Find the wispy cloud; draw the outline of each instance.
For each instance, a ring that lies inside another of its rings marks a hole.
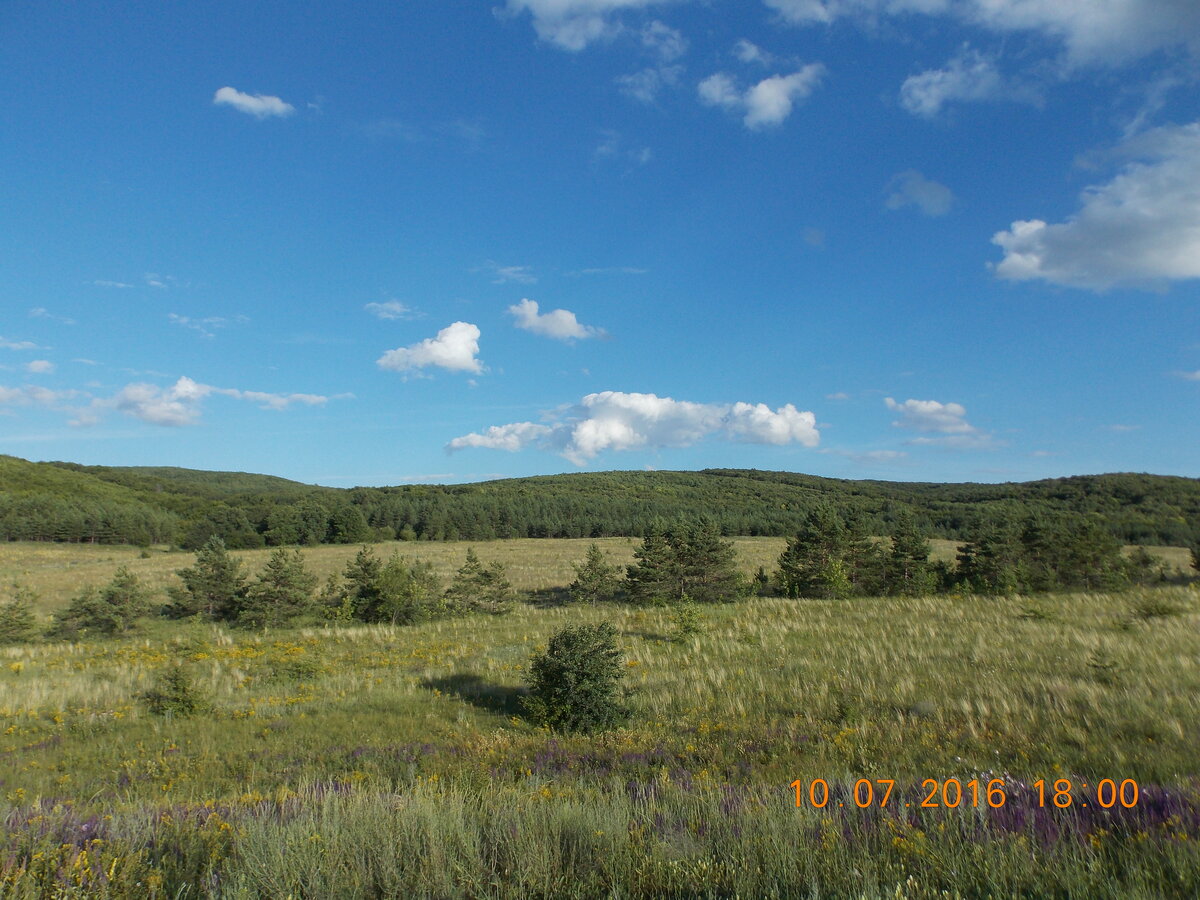
[[[216,331],[227,327],[231,324],[240,324],[250,321],[247,317],[239,315],[231,319],[219,316],[196,318],[169,313],[168,320],[174,324],[194,331],[207,338],[214,338]]]
[[[915,207],[928,216],[935,217],[947,214],[953,206],[954,196],[950,189],[944,185],[926,178],[918,171],[910,169],[893,176],[886,189],[887,197],[885,203],[886,209],[897,210],[910,206]]]
[[[478,359],[480,330],[476,325],[459,320],[438,331],[436,336],[408,346],[387,351],[376,361],[379,368],[406,373],[419,371],[429,367],[435,367],[447,370],[480,374],[484,371],[482,361]]]
[[[385,320],[404,320],[416,318],[418,315],[415,310],[396,300],[390,300],[382,302],[372,302],[365,304],[364,309],[378,318]]]
[[[782,445],[794,443],[813,448],[820,442],[814,415],[788,404],[775,410],[761,403],[707,404],[676,400],[651,394],[608,391],[586,395],[578,404],[552,414],[546,423],[520,422],[499,425],[452,439],[446,446],[448,452],[472,448],[496,449],[514,452],[532,446],[560,454],[579,466],[603,452],[653,448],[687,446],[711,437],[748,443]]]
[[[35,307],[30,310],[28,315],[32,318],[40,318],[59,322],[66,325],[76,325],[76,320],[62,316],[53,314],[43,307]]]
[[[516,283],[529,285],[537,283],[538,279],[530,265],[502,265],[490,260],[471,271],[483,271],[492,274],[492,284]]]
[[[181,377],[167,389],[149,383],[136,383],[127,385],[111,398],[95,400],[92,406],[97,409],[112,408],[150,424],[165,426],[181,426],[195,424],[200,418],[202,401],[211,396],[222,396],[252,402],[261,408],[282,411],[294,404],[309,406],[324,406],[330,398],[326,396],[303,393],[283,394],[216,387],[197,382],[187,377]]]
[[[540,39],[567,51],[578,52],[599,41],[611,40],[623,31],[623,27],[616,17],[621,10],[636,9],[663,4],[665,0],[508,0],[506,9],[511,14],[530,13],[536,34]]]
[[[213,99],[214,105],[227,105],[239,111],[260,119],[289,116],[295,112],[295,108],[277,96],[245,93],[226,85],[215,92]]]
[[[117,281],[100,279],[98,280],[94,280],[90,283],[95,286],[111,288],[125,289],[134,287],[129,283]]]
[[[649,270],[644,268],[627,266],[616,266],[612,267],[594,267],[571,271],[564,274],[571,277],[580,276],[607,275],[642,275],[647,274]]]
[[[546,313],[539,313],[539,303],[529,299],[523,299],[517,304],[509,307],[507,311],[516,319],[516,327],[544,336],[566,341],[606,336],[604,329],[581,324],[574,313],[564,309],[556,309]]]
[[[24,368],[28,373],[35,374],[52,374],[56,369],[55,363],[48,360],[41,359],[34,360],[26,364]]]
[[[24,351],[30,350],[41,349],[38,345],[30,341],[13,341],[0,336],[0,349]]]

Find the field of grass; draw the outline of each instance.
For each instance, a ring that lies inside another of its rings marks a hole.
[[[0,786],[5,818],[0,840],[0,896],[240,897],[967,896],[1196,897],[1200,883],[1200,591],[1178,586],[1116,593],[997,598],[962,597],[813,600],[754,599],[704,610],[703,633],[675,643],[669,611],[613,605],[519,608],[509,616],[454,619],[407,627],[325,627],[258,633],[193,623],[153,622],[138,636],[122,640],[36,644],[0,649]],[[552,735],[522,718],[520,700],[528,658],[562,625],[601,621],[617,627],[634,715],[628,727],[594,737]],[[18,578],[38,590],[49,613],[84,582],[103,583],[122,562],[160,588],[192,555],[121,548],[12,545],[0,549],[0,580]],[[589,542],[530,540],[477,544],[481,559],[505,561],[518,588],[541,591],[564,586]],[[195,717],[154,717],[139,698],[166,669],[179,664],[191,675],[210,707]],[[465,544],[404,544],[399,549],[451,573],[465,554]],[[737,545],[744,569],[771,568],[783,541],[745,538]],[[1137,804],[1104,809],[1094,787],[1104,779],[1138,784]],[[305,550],[309,566],[323,575],[344,566],[357,547]],[[814,809],[807,790],[817,778],[829,782],[830,802]],[[631,558],[634,541],[599,541],[617,562]],[[1056,807],[1054,781],[1072,781],[1071,806]],[[948,780],[961,782],[969,799],[949,810]],[[987,804],[987,785],[1003,782],[1004,805]],[[938,782],[937,806],[923,807],[929,778]],[[266,553],[241,553],[255,569]]]

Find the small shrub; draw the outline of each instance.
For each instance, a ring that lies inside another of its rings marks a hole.
[[[681,602],[675,606],[670,618],[674,626],[674,632],[671,636],[672,642],[681,643],[703,631],[703,618],[695,603],[689,598],[685,596]]]
[[[14,584],[11,589],[11,596],[0,604],[0,645],[25,643],[35,638],[36,622],[33,607],[36,596],[33,592],[21,586]]]
[[[1145,592],[1138,594],[1132,598],[1130,605],[1131,616],[1142,621],[1148,621],[1158,618],[1166,618],[1180,615],[1185,611],[1183,606],[1166,596],[1161,594]]]
[[[68,639],[89,635],[114,635],[126,633],[132,630],[136,621],[150,612],[149,594],[127,567],[121,565],[110,582],[98,591],[93,587],[87,587],[72,599],[51,629],[51,636]]]
[[[524,699],[525,708],[535,722],[557,731],[590,733],[617,726],[628,720],[630,711],[622,702],[619,684],[624,674],[623,655],[616,643],[616,631],[610,623],[595,625],[567,626],[551,636],[546,652],[532,656],[528,676],[529,694]]]
[[[152,714],[163,716],[173,716],[188,717],[207,711],[209,705],[203,693],[194,683],[187,671],[180,665],[176,664],[164,671],[156,680],[152,688],[143,694],[141,698]]]

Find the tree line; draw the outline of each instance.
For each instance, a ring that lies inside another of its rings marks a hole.
[[[837,480],[790,473],[726,470],[694,472],[603,472],[502,480],[475,484],[336,489],[305,485],[267,476],[174,469],[101,467],[38,463],[0,456],[0,539],[173,545],[195,551],[215,535],[230,549],[403,540],[486,540],[507,538],[645,536],[660,522],[710,519],[723,535],[792,537],[803,527],[810,511],[825,505],[874,535],[889,535],[906,515],[933,537],[965,541],[999,521],[1080,516],[1093,518],[1122,543],[1188,546],[1200,538],[1200,480],[1135,474],[1088,476],[1015,484],[932,484]]]

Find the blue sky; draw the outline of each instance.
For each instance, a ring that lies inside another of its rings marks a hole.
[[[465,481],[566,471],[749,467],[853,478],[994,482],[1120,470],[1200,476],[1200,7],[1192,0],[549,0],[330,3],[76,4],[14,0],[0,10],[0,450],[26,458],[254,471],[336,486]]]

